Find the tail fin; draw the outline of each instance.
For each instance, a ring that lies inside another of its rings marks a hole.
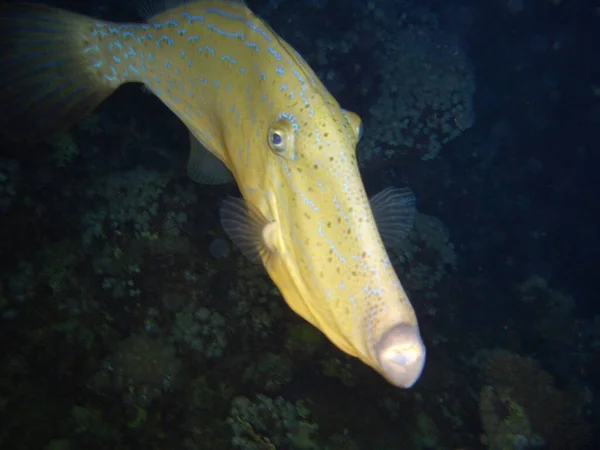
[[[5,129],[12,135],[21,135],[25,138],[42,139],[73,124],[76,120],[89,113],[119,86],[115,83],[110,83],[97,69],[101,64],[101,52],[94,45],[93,29],[97,22],[90,18],[48,6],[24,3],[0,5],[0,128]]]

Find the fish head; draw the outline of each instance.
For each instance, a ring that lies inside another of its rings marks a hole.
[[[290,51],[290,68],[259,94],[265,100],[256,105],[253,114],[262,117],[248,133],[255,137],[244,157],[228,162],[249,209],[265,219],[259,233],[263,248],[260,255],[267,271],[290,307],[297,313],[320,330],[341,350],[362,360],[396,386],[409,387],[419,378],[425,359],[425,348],[421,339],[415,313],[400,283],[380,237],[358,168],[356,149],[363,127],[357,114],[343,110],[304,61]]]

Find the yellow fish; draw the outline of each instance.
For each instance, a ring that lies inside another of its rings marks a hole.
[[[226,199],[221,209],[221,222],[234,243],[251,259],[261,261],[291,309],[319,329],[343,351],[362,360],[396,386],[411,387],[420,376],[425,360],[425,350],[414,311],[390,262],[382,239],[397,239],[409,228],[414,210],[414,198],[409,190],[387,189],[369,202],[358,170],[355,150],[362,128],[360,117],[342,109],[301,56],[242,3],[221,0],[184,3],[148,18],[147,23],[123,24],[103,21],[41,5],[20,3],[4,5],[0,10],[0,96],[5,112],[5,125],[31,130],[40,136],[64,128],[94,108],[124,83],[141,82],[182,120],[194,138],[188,165],[188,175],[200,182],[217,183],[233,176],[244,199]]]

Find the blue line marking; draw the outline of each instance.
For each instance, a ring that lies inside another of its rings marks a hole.
[[[202,24],[204,24],[205,18],[204,16],[192,15],[186,12],[182,14],[182,18],[183,17],[187,19],[189,24],[191,24],[195,22],[199,22]]]
[[[247,26],[253,31],[254,31],[263,37],[267,42],[271,42],[272,40],[265,31],[250,21],[240,16],[236,15],[214,8],[209,8],[205,11],[208,13],[217,15],[237,21],[244,23]]]
[[[252,42],[246,42],[246,46],[253,49],[257,54],[259,52],[259,48],[258,45]]]
[[[221,57],[221,60],[230,62],[231,64],[235,64],[236,62],[236,60],[231,57],[227,55],[225,55]]]
[[[270,46],[267,47],[267,48],[270,53],[274,56],[277,61],[280,61],[282,58],[280,54]]]

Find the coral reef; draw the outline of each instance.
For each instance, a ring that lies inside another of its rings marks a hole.
[[[481,438],[482,442],[490,450],[519,450],[541,448],[546,444],[541,437],[533,433],[529,420],[523,408],[511,398],[502,390],[498,393],[492,386],[484,386],[481,390],[479,398],[479,411],[484,433]]]
[[[589,426],[581,415],[581,399],[574,393],[567,390],[558,390],[552,376],[541,368],[536,360],[507,351],[498,350],[492,352],[483,365],[483,376],[486,383],[480,394],[480,414],[485,433],[485,442],[489,449],[529,448],[534,445],[554,450],[583,448],[592,435]]]
[[[286,354],[279,354],[267,353],[259,357],[257,361],[253,363],[244,371],[243,376],[244,380],[252,382],[255,386],[259,386],[267,392],[271,392],[279,390],[290,382],[293,376],[293,367],[291,359]]]
[[[448,230],[440,220],[432,216],[416,213],[413,227],[407,238],[398,245],[389,250],[394,266],[408,267],[402,279],[406,286],[413,290],[423,291],[426,296],[437,296],[433,288],[443,277],[447,273],[456,269],[457,265],[457,257],[454,247],[450,239]]]
[[[430,26],[416,26],[408,25],[400,27],[392,37],[381,36],[382,45],[376,54],[382,81],[379,98],[371,108],[364,143],[361,147],[360,159],[365,162],[382,152],[385,158],[397,158],[402,155],[415,154],[426,160],[435,158],[444,144],[458,136],[473,125],[474,115],[472,98],[475,91],[475,80],[473,68],[457,37]]]
[[[171,335],[170,339],[178,345],[187,348],[200,355],[208,359],[215,358],[222,356],[227,344],[226,327],[226,322],[224,317],[220,314],[205,307],[196,307],[192,304],[184,307],[182,311],[176,313]]]
[[[134,237],[150,237],[154,231],[150,220],[157,215],[159,206],[158,201],[168,180],[168,178],[156,171],[139,168],[125,173],[111,173],[97,181],[87,192],[90,201],[98,206],[83,216],[84,231],[82,235],[82,242],[85,247],[89,246],[97,239],[106,239],[116,234]]]
[[[96,390],[114,389],[122,393],[129,404],[139,407],[146,407],[165,392],[170,389],[181,368],[181,362],[177,359],[175,349],[169,344],[145,334],[141,333],[129,337],[118,343],[112,355],[105,360],[100,371],[94,375],[91,384]]]
[[[228,421],[234,431],[234,437],[232,443],[234,447],[249,450],[272,450],[284,448],[303,450],[319,449],[312,436],[318,429],[317,425],[307,420],[311,413],[302,402],[291,403],[280,397],[272,398],[259,394],[254,402],[245,397],[237,397],[233,400]]]

